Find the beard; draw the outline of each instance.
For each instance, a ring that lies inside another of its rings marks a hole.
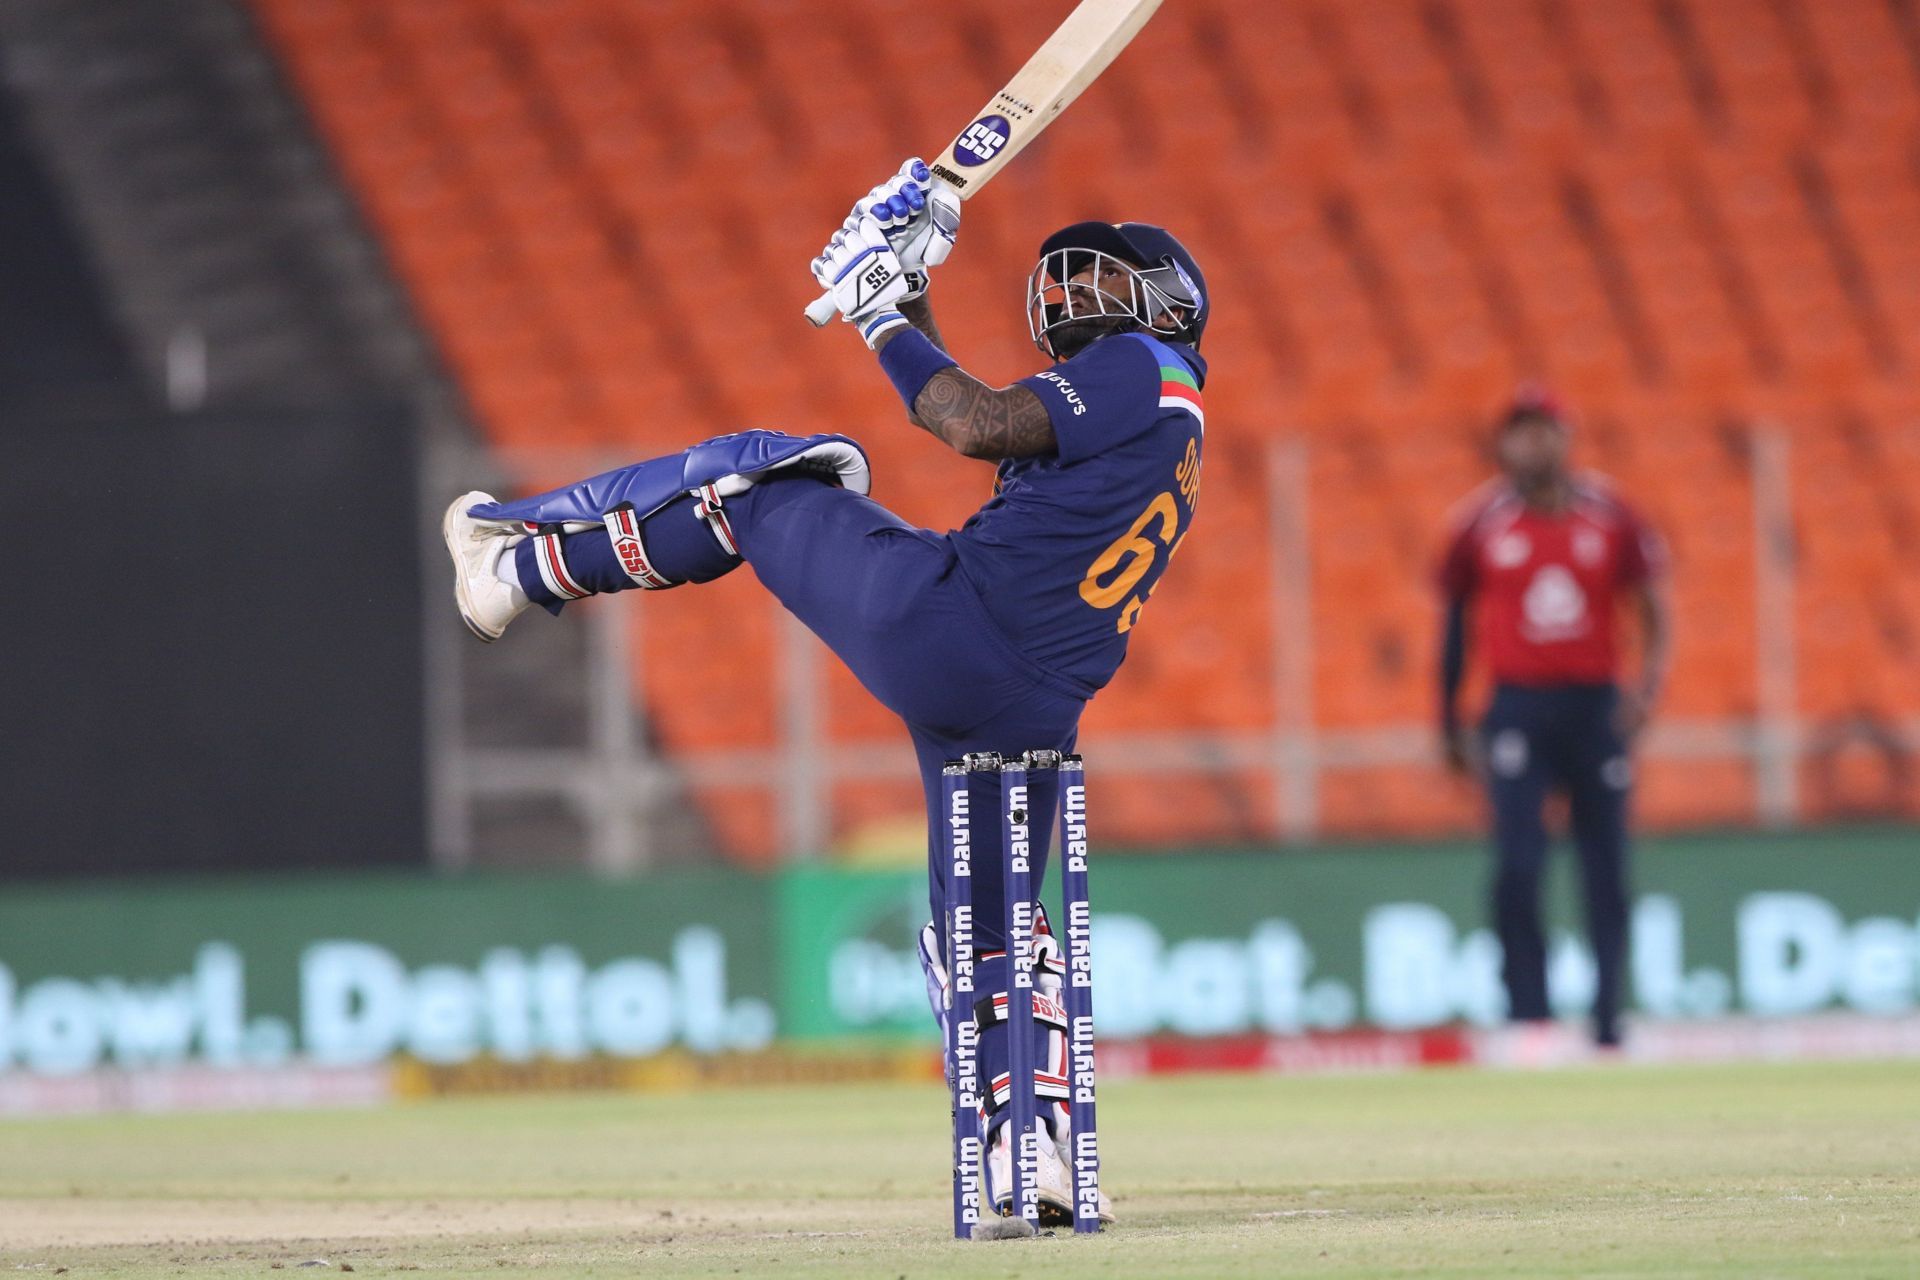
[[[1069,359],[1099,339],[1138,327],[1138,322],[1132,315],[1118,314],[1106,314],[1076,318],[1060,324],[1048,332],[1047,339],[1057,360]]]

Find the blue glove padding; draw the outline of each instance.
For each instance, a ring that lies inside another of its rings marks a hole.
[[[860,217],[869,217],[881,228],[900,260],[910,285],[902,300],[920,296],[926,289],[930,269],[944,263],[955,241],[960,218],[960,202],[956,192],[934,178],[927,166],[918,157],[907,160],[893,177],[873,189],[857,203],[842,230],[849,230]]]

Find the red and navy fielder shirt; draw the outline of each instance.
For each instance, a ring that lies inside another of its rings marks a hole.
[[[1472,600],[1476,641],[1496,682],[1527,686],[1611,682],[1618,667],[1614,604],[1619,594],[1665,572],[1666,554],[1658,535],[1597,476],[1583,475],[1574,480],[1574,496],[1566,510],[1555,514],[1531,509],[1505,479],[1489,482],[1464,502],[1439,572],[1440,587],[1449,598]]]

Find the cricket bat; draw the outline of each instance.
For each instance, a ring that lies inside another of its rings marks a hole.
[[[1111,64],[1156,11],[1162,0],[1082,0],[1055,31],[939,157],[928,161],[934,179],[945,184],[963,200],[973,197]],[[835,313],[830,294],[823,293],[805,312],[815,326],[824,325]]]

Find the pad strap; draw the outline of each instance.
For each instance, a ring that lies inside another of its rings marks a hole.
[[[551,594],[561,600],[574,600],[583,598],[592,593],[578,583],[566,566],[562,550],[562,533],[556,531],[537,535],[533,540],[535,559],[543,584]]]
[[[1034,1070],[1033,1092],[1038,1097],[1071,1102],[1068,1075],[1067,1041],[1063,1030],[1050,1030],[1045,1037],[1046,1048]],[[993,1106],[1002,1106],[1009,1101],[1010,1072],[1001,1072],[994,1077],[991,1086]],[[1035,1005],[1038,1013],[1042,998],[1036,992]],[[1060,1007],[1048,1000],[1056,1013]]]
[[[701,486],[694,491],[696,515],[707,524],[724,551],[731,555],[739,556],[740,552],[729,521],[724,512],[722,498],[717,485],[710,483]]]
[[[1068,1028],[1064,1008],[1058,999],[1035,988],[1032,994],[1034,1018],[1037,1023],[1064,1031]],[[981,997],[974,1003],[975,1016],[982,1028],[1006,1022],[1008,995],[1004,991]]]
[[[1039,1097],[1067,1101],[1071,1100],[1068,1085],[1064,1074],[1055,1074],[1036,1068],[1034,1074],[1034,1094]],[[1008,1085],[1010,1077],[1007,1072],[994,1077],[992,1095],[993,1106],[997,1109],[1005,1106],[1010,1098]]]
[[[646,589],[665,589],[677,585],[661,574],[647,553],[642,534],[642,522],[631,503],[624,503],[606,514],[604,521],[616,557],[621,567],[637,586]]]

